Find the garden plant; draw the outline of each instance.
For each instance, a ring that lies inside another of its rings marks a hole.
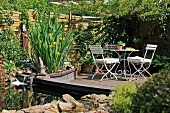
[[[25,59],[26,59],[26,55],[27,55],[23,48],[21,47],[20,38],[14,34],[14,32],[9,28],[7,29],[6,30],[1,32],[3,34],[1,35],[0,36],[0,55],[4,55],[2,56],[6,59],[4,63],[4,66],[6,73],[14,72],[18,70],[20,68],[22,68],[21,61]]]
[[[39,60],[39,58],[40,56],[46,68],[47,73],[52,73],[57,72],[57,70],[61,69],[64,64],[65,59],[66,61],[67,55],[72,45],[73,39],[73,31],[65,32],[61,24],[60,25],[56,19],[50,19],[48,20],[40,20],[38,23],[34,23],[30,25],[30,32],[28,38],[29,38],[31,47],[30,52],[30,57],[31,61],[33,61],[34,68],[39,72],[38,70],[40,69]]]
[[[132,105],[131,110],[133,113],[139,112],[140,113],[166,113],[170,112],[170,94],[169,96],[170,90],[170,83],[169,85],[170,78],[170,74],[169,67],[165,67],[165,69],[163,69],[157,73],[152,76],[152,78],[151,78],[144,83],[137,91],[137,93],[133,94],[131,97],[132,101]]]
[[[136,93],[137,91],[138,86],[139,88],[139,84],[134,82],[132,83],[128,81],[127,80],[124,84],[120,84],[116,86],[116,88],[112,90],[112,94],[110,103],[112,104],[112,108],[114,111],[120,113],[118,112],[123,113],[129,113],[131,111],[130,107],[132,106],[132,102],[131,95]]]
[[[142,54],[143,46],[147,43],[153,43],[158,45],[158,48],[152,64],[153,67],[157,67],[164,68],[165,65],[169,65],[170,43],[170,4],[169,0],[127,0],[111,0],[106,3],[102,1],[96,2],[89,2],[83,1],[66,5],[57,5],[49,3],[49,0],[0,0],[0,25],[3,24],[10,23],[10,26],[14,21],[9,16],[13,11],[17,11],[21,12],[21,23],[27,24],[29,33],[28,38],[30,42],[29,58],[31,59],[34,68],[39,72],[39,56],[43,60],[47,73],[54,73],[61,69],[74,40],[79,47],[78,51],[81,56],[79,60],[92,62],[90,57],[86,57],[89,51],[88,45],[93,44],[100,44],[103,46],[106,44],[112,44],[116,43],[120,40],[127,44],[126,46],[141,50],[138,54]],[[113,91],[111,103],[113,105],[113,109],[117,112],[142,112],[140,113],[147,112],[163,113],[170,112],[169,83],[170,75],[169,68],[166,68],[158,73],[153,75],[149,80],[139,87],[135,84],[130,84],[128,81],[126,84],[117,86],[115,90]],[[17,70],[20,65],[20,61],[27,59],[26,54],[21,47],[20,38],[14,35],[10,29],[5,29],[0,37],[0,55],[3,55],[6,60],[4,64],[4,67],[7,73]],[[102,18],[102,23],[98,26],[93,26],[93,28],[82,29],[74,30],[76,32],[75,36],[72,30],[65,32],[63,26],[57,21],[57,17],[49,19],[51,13],[54,13],[56,17],[60,14],[68,14],[70,13],[82,16],[98,16]],[[35,23],[29,23],[29,16],[28,12],[31,8],[37,12],[33,14],[36,21]],[[12,105],[11,109],[13,108],[19,109],[19,107],[14,107],[11,101],[9,103]],[[7,99],[15,100],[7,94]],[[17,94],[15,91],[13,95]],[[11,10],[8,12],[5,10]],[[17,106],[19,105],[16,101]]]

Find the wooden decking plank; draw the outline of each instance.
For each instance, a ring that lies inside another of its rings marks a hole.
[[[104,89],[109,89],[110,91],[110,87],[104,86],[100,87],[102,86],[92,84],[88,84],[86,81],[87,84],[84,84],[80,82],[76,82],[66,81],[61,81],[53,78],[51,79],[43,79],[46,81],[50,81],[60,83],[71,85],[74,85],[86,87],[90,87]]]
[[[103,93],[107,94],[113,90],[118,84],[122,84],[126,82],[131,77],[124,77],[118,76],[118,80],[112,79],[110,79],[104,78],[102,82],[100,80],[102,76],[98,75],[92,80],[91,78],[93,74],[81,74],[77,76],[76,75],[76,79],[61,80],[57,78],[59,77],[54,78],[42,79],[35,79],[36,82],[34,83],[41,85],[41,86],[58,87],[62,89],[68,90],[72,90],[77,91],[83,93],[83,92],[88,93]],[[139,78],[136,80],[130,82],[136,82],[141,84],[146,80],[143,78]]]

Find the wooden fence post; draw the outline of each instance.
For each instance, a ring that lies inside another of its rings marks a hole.
[[[5,81],[5,75],[6,75],[4,70],[3,67],[3,61],[5,60],[1,54],[0,57],[0,84],[3,84]]]

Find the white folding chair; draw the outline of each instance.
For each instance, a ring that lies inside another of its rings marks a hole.
[[[115,77],[113,78],[117,79],[116,75],[112,72],[113,69],[116,64],[119,63],[119,58],[105,58],[104,56],[103,47],[102,49],[101,45],[89,45],[90,49],[94,62],[96,66],[97,67],[99,68],[92,77],[93,80],[95,76],[96,75],[100,72],[104,73],[104,74],[101,79],[100,81],[102,81],[104,77],[107,77],[107,74],[111,73],[110,74],[111,79],[112,78]],[[105,74],[104,71],[106,71],[102,69],[105,67],[107,72]],[[108,65],[112,65],[111,68],[108,68]]]
[[[144,57],[137,56],[133,57],[128,57],[127,60],[129,62],[132,64],[136,71],[132,74],[131,73],[131,77],[134,76],[138,71],[139,75],[140,77],[140,75],[143,76],[145,78],[144,74],[143,73],[145,72],[149,74],[151,77],[151,75],[148,70],[152,62],[152,60],[154,56],[157,46],[158,45],[148,44],[147,45],[145,49],[146,49],[144,56]],[[139,68],[136,68],[138,67],[134,65],[139,65]]]

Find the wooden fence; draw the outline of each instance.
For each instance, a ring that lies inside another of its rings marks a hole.
[[[82,25],[84,29],[85,29],[93,23],[94,24],[102,23],[102,21],[100,17],[83,16],[80,16],[72,15],[70,11],[70,14],[60,14],[58,20],[61,23],[65,23],[65,29],[70,29],[68,28],[72,27],[76,29],[81,25]],[[22,16],[21,12],[14,12],[9,16],[13,19],[11,20],[14,20],[14,24],[8,25],[9,24],[4,24],[0,25],[0,30],[4,30],[8,27],[9,27],[18,35],[20,35],[21,31],[21,16]],[[28,12],[29,16],[29,22],[35,22],[37,21],[35,17],[35,12],[36,14],[35,10],[30,9]],[[54,15],[54,13],[50,13],[52,14],[49,16],[53,17]]]
[[[72,15],[71,12],[68,14],[60,14],[58,20],[59,22],[64,24],[65,30],[71,29],[69,28],[71,27],[75,29],[78,29],[80,25],[83,26],[84,29],[86,29],[92,24],[98,24],[102,22],[101,18],[99,17],[84,16],[80,16]],[[9,25],[7,24],[0,25],[0,30],[4,30],[8,27],[9,27],[14,31],[16,35],[21,36],[22,36],[21,33],[21,18],[22,14],[19,12],[14,12],[9,16],[13,19],[11,20],[14,20],[14,24]],[[74,43],[72,48],[69,53],[68,58],[67,60],[71,62],[76,62],[75,56],[77,56],[77,53],[75,52],[77,48],[75,46],[77,45]],[[36,18],[35,17],[36,11],[31,9],[28,11],[29,17],[29,22],[37,22]],[[28,40],[26,38],[22,37],[21,42],[23,43],[23,47],[27,50],[28,50],[29,46]],[[50,17],[54,17],[54,13],[51,13]]]
[[[65,29],[69,29],[70,27],[74,27],[72,28],[76,29],[81,25],[82,25],[84,29],[88,28],[88,26],[90,26],[92,24],[97,24],[102,23],[102,21],[100,17],[84,16],[80,16],[72,15],[71,12],[68,14],[60,14],[58,20],[60,23],[65,23]],[[35,16],[34,16],[36,12],[34,11],[36,10],[29,10],[29,21],[32,22],[36,22],[36,20]],[[50,13],[52,14],[49,16],[54,17],[54,13]]]

